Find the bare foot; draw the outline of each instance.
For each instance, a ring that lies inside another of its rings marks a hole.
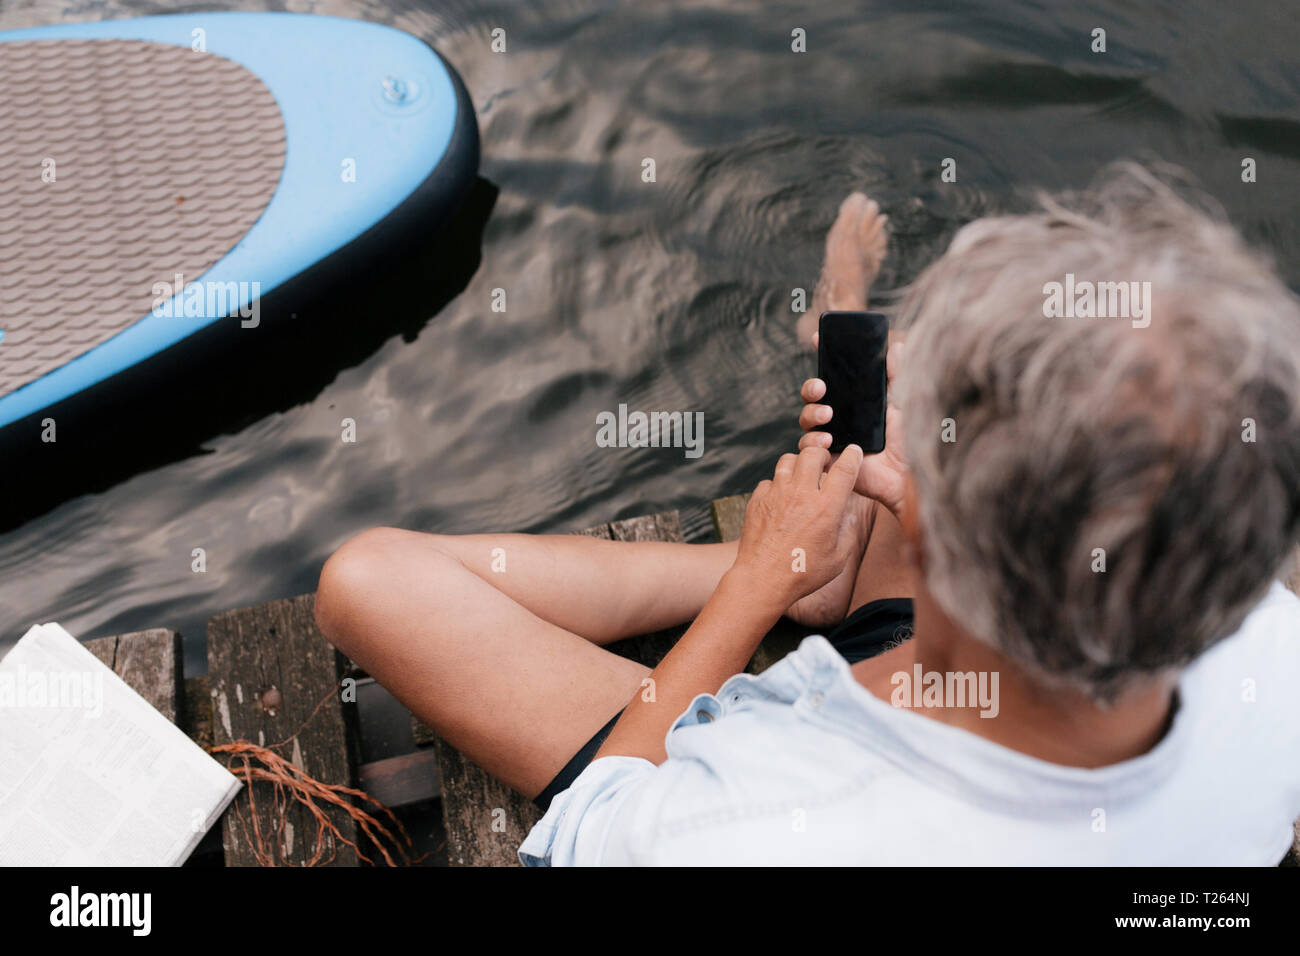
[[[868,306],[868,290],[878,274],[887,250],[887,216],[881,213],[878,204],[860,192],[853,192],[842,202],[836,219],[827,236],[824,263],[811,308],[798,319],[797,332],[799,341],[809,348],[822,312],[837,310],[865,310]]]

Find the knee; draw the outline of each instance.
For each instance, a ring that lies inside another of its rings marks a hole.
[[[392,581],[391,563],[397,559],[408,532],[381,527],[365,531],[349,539],[328,558],[322,569],[314,603],[314,615],[318,626],[327,639],[346,654],[349,635],[355,632],[370,609],[383,599],[382,594],[386,581]]]

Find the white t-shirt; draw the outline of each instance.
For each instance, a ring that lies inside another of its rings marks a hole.
[[[1179,679],[1179,703],[1168,732],[1154,749],[1137,758],[1093,771],[1051,764],[881,700],[855,682],[847,664],[822,636],[808,637],[795,652],[759,676],[736,675],[715,694],[698,696],[667,733],[667,762],[657,766],[641,758],[607,757],[595,761],[554,802],[520,847],[520,859],[529,865],[901,864],[1274,865],[1286,854],[1300,810],[1300,599],[1276,584],[1237,633],[1201,656]]]

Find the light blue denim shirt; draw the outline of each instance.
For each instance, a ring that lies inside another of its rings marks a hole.
[[[518,850],[521,861],[530,865],[934,864],[1276,864],[1289,848],[1300,802],[1300,600],[1278,585],[1234,636],[1215,646],[1183,673],[1172,726],[1157,747],[1137,758],[1093,771],[1050,764],[880,699],[855,682],[847,664],[822,636],[808,637],[795,652],[759,676],[735,675],[714,695],[699,695],[665,736],[667,760],[658,766],[638,757],[616,756],[595,760],[555,801]]]

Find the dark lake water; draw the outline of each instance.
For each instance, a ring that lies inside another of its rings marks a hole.
[[[483,236],[480,265],[453,301],[336,368],[318,369],[323,385],[310,396],[205,436],[201,452],[125,474],[107,488],[55,504],[0,536],[0,650],[32,623],[55,619],[83,638],[163,625],[185,634],[189,674],[203,668],[203,623],[215,612],[312,590],[324,558],[351,534],[377,524],[450,532],[496,529],[559,531],[647,512],[679,508],[688,538],[707,540],[709,499],[750,489],[796,441],[796,386],[816,365],[796,344],[790,291],[815,283],[824,234],[843,195],[860,188],[882,202],[895,230],[880,289],[899,288],[942,249],[954,230],[977,215],[1023,207],[1026,190],[1084,185],[1103,163],[1122,156],[1156,157],[1181,163],[1219,200],[1248,239],[1271,250],[1292,287],[1300,286],[1300,30],[1294,4],[1270,2],[1038,3],[878,2],[654,4],[645,2],[369,3],[340,0],[269,7],[369,19],[397,26],[432,43],[461,71],[477,108],[483,146],[481,176],[499,190]],[[680,450],[597,447],[596,414],[619,407],[704,413],[704,454],[687,460]],[[0,29],[188,9],[264,9],[257,3],[168,6],[131,2],[0,2]],[[226,385],[256,399],[263,384],[233,370]],[[358,421],[358,443],[340,442],[342,417]],[[1257,160],[1258,183],[1240,182],[1242,158]],[[940,162],[957,159],[957,183],[940,182]],[[1090,51],[1092,28],[1107,30],[1107,53]],[[506,30],[507,54],[489,51],[493,28]],[[190,571],[193,548],[207,550],[207,573]],[[643,158],[656,160],[657,183],[641,182]],[[790,52],[793,29],[806,31],[807,53]],[[492,311],[492,289],[507,289],[507,312]]]

